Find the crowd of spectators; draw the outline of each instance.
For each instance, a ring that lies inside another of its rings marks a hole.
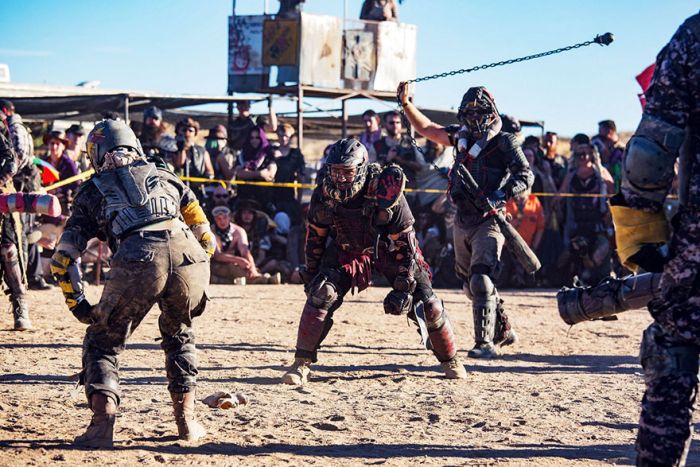
[[[162,110],[152,106],[144,110],[142,123],[135,128],[148,158],[166,164],[192,188],[209,216],[219,246],[212,259],[212,282],[233,284],[260,283],[275,284],[298,281],[298,269],[303,261],[306,204],[310,191],[287,185],[296,182],[306,183],[323,178],[325,155],[314,155],[310,164],[297,144],[296,128],[288,122],[278,122],[275,112],[253,119],[248,102],[238,102],[238,115],[228,125],[218,124],[205,131],[194,117],[171,123],[165,123]],[[541,136],[520,136],[518,121],[503,115],[504,122],[521,140],[523,151],[536,177],[532,190],[507,202],[507,217],[541,260],[543,267],[536,275],[528,275],[505,248],[498,283],[502,287],[557,287],[571,283],[594,284],[613,273],[625,273],[615,254],[613,227],[605,198],[619,188],[622,147],[613,120],[600,121],[597,135],[577,134],[571,139],[566,156],[557,133],[547,132]],[[418,150],[403,127],[401,115],[393,110],[382,115],[368,109],[362,116],[364,131],[355,136],[367,147],[371,163],[400,165],[407,177],[408,201],[414,214],[417,237],[437,287],[460,287],[454,272],[452,233],[456,209],[445,195],[454,150],[429,142]],[[14,179],[18,190],[31,191],[90,169],[84,147],[87,130],[77,123],[64,131],[51,129],[42,136],[44,145],[36,150],[45,165],[25,164]],[[60,200],[65,214],[59,218],[25,217],[25,229],[30,247],[29,281],[38,288],[46,287],[37,249],[43,249],[43,257],[50,257],[80,179],[52,191]],[[95,241],[87,251],[83,266],[90,277],[108,267],[109,249]],[[15,114],[8,122],[21,125],[21,117]],[[11,103],[3,103],[3,112],[12,113]],[[34,152],[33,147],[22,147],[24,152]],[[245,182],[273,182],[252,185]]]

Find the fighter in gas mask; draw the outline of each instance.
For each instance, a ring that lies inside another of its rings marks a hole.
[[[399,98],[409,121],[416,131],[435,143],[454,146],[456,153],[456,159],[450,175],[449,195],[458,208],[454,231],[457,275],[464,281],[463,289],[472,302],[475,333],[475,345],[468,355],[474,358],[491,358],[497,355],[496,346],[513,344],[517,339],[505,313],[493,280],[499,270],[501,253],[505,240],[497,215],[503,212],[507,200],[531,187],[534,177],[519,144],[513,135],[501,131],[502,123],[492,95],[483,87],[472,87],[463,96],[457,115],[460,125],[444,127],[433,122],[418,110],[409,100],[408,85],[402,82],[398,89]],[[471,181],[468,185],[464,183],[465,177]]]

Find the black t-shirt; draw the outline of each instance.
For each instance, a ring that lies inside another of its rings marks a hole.
[[[251,117],[243,117],[239,116],[233,120],[229,126],[228,132],[229,140],[229,146],[235,150],[240,150],[248,137],[251,130],[256,127],[255,123]]]
[[[287,156],[275,159],[277,169],[274,181],[280,183],[289,183],[299,181],[304,174],[305,164],[304,156],[298,148],[292,148]],[[274,188],[274,199],[279,201],[286,200],[291,200],[295,199],[294,188]]]

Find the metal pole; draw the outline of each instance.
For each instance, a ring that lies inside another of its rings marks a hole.
[[[346,138],[347,136],[347,131],[348,117],[346,103],[346,99],[343,99],[342,102],[341,106],[342,116],[342,138]]]
[[[299,149],[303,151],[302,149],[303,141],[303,103],[302,105],[303,97],[303,88],[301,84],[298,84],[297,107],[297,119],[298,141],[298,145]]]
[[[128,125],[130,120],[129,113],[129,97],[128,95],[124,95],[124,116],[126,124]]]

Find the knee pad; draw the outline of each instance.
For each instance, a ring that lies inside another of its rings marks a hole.
[[[699,369],[699,347],[691,345],[670,342],[663,328],[655,322],[644,331],[640,351],[640,360],[645,372],[645,379],[647,383],[665,376],[674,375],[688,375],[694,377],[696,382]]]
[[[329,310],[335,303],[338,297],[337,289],[333,283],[326,281],[324,281],[309,291],[309,301],[314,307],[325,310]]]
[[[492,295],[495,291],[495,287],[491,279],[488,275],[484,274],[472,274],[469,285],[471,292],[474,297],[488,297]]]

